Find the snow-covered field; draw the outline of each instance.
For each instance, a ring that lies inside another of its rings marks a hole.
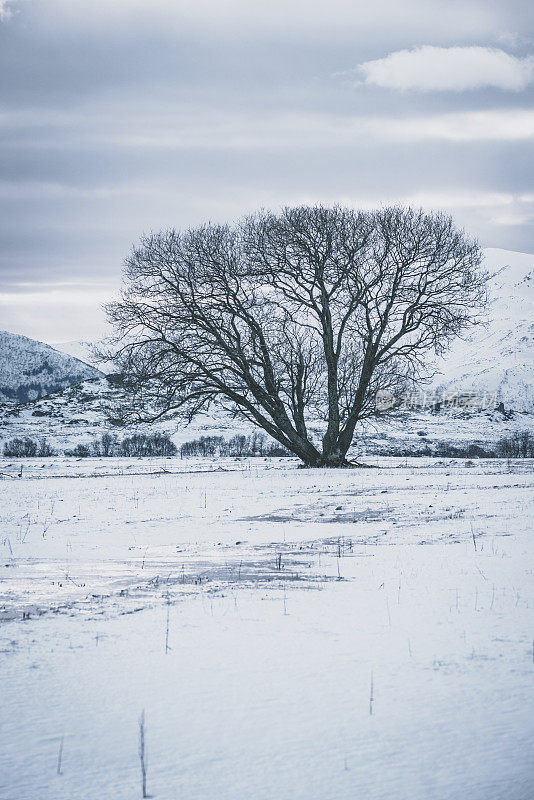
[[[6,800],[118,800],[142,797],[137,722],[144,709],[146,724],[147,792],[160,800],[386,800],[527,800],[534,796],[533,649],[533,462],[496,460],[372,459],[379,469],[301,471],[293,460],[67,459],[0,461],[0,658],[0,797]]]

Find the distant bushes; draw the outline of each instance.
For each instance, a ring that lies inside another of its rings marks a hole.
[[[11,457],[31,457],[37,455],[38,443],[28,437],[23,438],[15,438],[9,441],[4,444],[4,455]]]
[[[92,452],[92,448],[87,445],[83,444],[77,444],[73,449],[64,451],[65,456],[69,456],[83,458],[91,456]]]
[[[399,457],[431,457],[454,458],[492,458],[497,456],[494,451],[487,450],[477,445],[473,444],[463,447],[458,447],[449,443],[438,443],[436,444],[428,444],[423,447],[387,448],[381,448],[376,454],[380,456]]]
[[[490,446],[484,446],[474,443],[468,443],[464,446],[458,446],[447,442],[429,443],[423,447],[413,448],[405,448],[394,451],[388,450],[382,450],[379,455],[385,455],[401,457],[416,457],[427,456],[457,458],[534,458],[534,436],[527,431],[523,431],[501,439]]]
[[[225,457],[263,457],[290,456],[291,454],[288,450],[277,443],[267,438],[264,434],[258,432],[248,436],[239,434],[227,440],[220,436],[204,436],[181,445],[180,452],[181,457],[212,457],[216,456]]]
[[[64,452],[68,456],[87,457],[91,456],[98,457],[138,457],[173,456],[177,454],[177,448],[168,435],[160,432],[149,434],[134,434],[121,440],[115,434],[105,433],[90,445],[79,444],[72,450]]]
[[[534,436],[527,431],[523,431],[515,434],[510,437],[500,439],[497,444],[496,448],[498,457],[517,458],[529,458],[534,457]]]
[[[534,457],[534,436],[527,431],[515,433],[508,437],[503,437],[491,446],[483,447],[477,444],[470,444],[463,448],[454,447],[449,445],[441,444],[436,450],[436,455],[456,457],[483,458],[527,458]]]
[[[494,458],[496,455],[495,450],[473,443],[458,447],[447,443],[439,443],[436,448],[434,454],[438,456],[445,457],[470,458]]]
[[[40,457],[49,457],[57,455],[57,451],[47,442],[45,438],[41,438],[37,455]]]
[[[115,435],[106,432],[98,439],[90,443],[80,443],[70,449],[64,451],[65,456],[81,458],[94,457],[134,457],[157,456],[176,456],[177,448],[167,434],[157,432],[150,434],[134,434],[121,440]],[[43,438],[38,441],[28,437],[13,439],[5,443],[3,449],[4,456],[20,458],[37,457],[47,457],[57,455],[57,451]]]
[[[38,441],[34,440],[29,437],[22,438],[15,438],[5,443],[3,449],[4,456],[11,457],[48,457],[58,454],[44,438]]]
[[[534,458],[534,436],[526,430],[501,439],[490,447],[468,442],[465,446],[458,446],[447,442],[429,443],[416,448],[383,449],[376,455],[406,457],[493,458]],[[117,434],[106,432],[90,443],[80,443],[64,451],[64,455],[78,458],[97,457],[139,457],[176,456],[178,449],[167,434],[159,432],[149,434],[137,433],[119,439]],[[263,434],[258,432],[248,436],[239,434],[229,439],[219,436],[203,436],[180,445],[181,457],[283,457],[292,456],[289,451]],[[4,443],[3,452],[4,457],[24,458],[57,456],[57,451],[44,437],[37,440],[30,437],[16,437]]]
[[[177,448],[167,434],[157,432],[152,434],[135,434],[129,437],[123,438],[114,448],[112,442],[102,443],[103,450],[102,455],[104,455],[106,450],[109,450],[108,455],[115,455],[127,457],[138,456],[142,457],[147,456],[173,456],[177,454]],[[116,452],[112,452],[115,448]]]

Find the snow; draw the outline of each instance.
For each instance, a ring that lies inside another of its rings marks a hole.
[[[299,470],[294,460],[66,459],[28,460],[19,479],[20,462],[0,461],[0,539],[3,621],[0,631],[1,730],[0,797],[6,800],[117,800],[141,796],[137,722],[144,708],[147,728],[148,793],[162,800],[216,797],[220,800],[353,800],[357,797],[372,800],[526,800],[534,795],[532,718],[533,622],[532,460],[371,459],[378,468],[355,470]],[[57,774],[58,752],[63,739],[61,774]]]
[[[142,796],[137,721],[145,711],[149,795],[160,800],[361,800],[529,800],[534,796],[532,698],[533,644],[533,460],[398,458],[375,455],[448,443],[491,447],[498,439],[534,429],[532,338],[533,255],[491,250],[484,254],[492,276],[489,324],[452,348],[433,387],[442,391],[494,393],[508,411],[443,407],[438,414],[424,408],[359,427],[354,450],[370,468],[351,470],[298,470],[297,459],[66,458],[0,459],[0,800],[127,800]],[[125,402],[124,390],[114,381],[42,344],[0,333],[0,356],[10,393],[21,388],[20,368],[62,382],[63,391],[23,404],[4,403],[0,421],[0,443],[16,436],[46,437],[59,451],[96,439],[107,429],[126,437],[132,429],[111,426],[105,409]],[[250,434],[250,426],[213,410],[187,427],[172,419],[160,424],[178,444],[205,435]],[[88,343],[72,342],[56,347],[84,357]],[[73,386],[81,377],[72,367],[87,369],[93,377]],[[321,437],[320,422],[311,431]]]

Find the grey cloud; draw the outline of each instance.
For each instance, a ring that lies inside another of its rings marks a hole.
[[[1,307],[13,326],[17,312],[26,325],[30,316],[16,303],[38,283],[39,293],[32,292],[34,316],[39,299],[61,282],[118,281],[123,258],[142,231],[233,219],[260,206],[274,207],[298,201],[341,201],[368,204],[422,197],[422,202],[439,202],[486,245],[534,251],[531,215],[533,141],[510,137],[532,106],[533,87],[513,96],[487,87],[462,94],[403,95],[370,86],[354,87],[345,74],[356,64],[424,43],[436,46],[494,46],[500,38],[520,58],[527,55],[533,24],[533,8],[525,2],[425,0],[321,1],[169,0],[12,0],[11,15],[0,20],[0,293],[12,298]],[[44,301],[39,330],[54,316]],[[471,141],[453,140],[456,129],[470,132]],[[101,319],[93,292],[87,294],[96,318]],[[49,340],[78,337],[75,329],[64,337],[50,333]],[[76,325],[76,314],[61,323]],[[488,130],[497,140],[483,140]],[[70,291],[67,286],[54,302]]]

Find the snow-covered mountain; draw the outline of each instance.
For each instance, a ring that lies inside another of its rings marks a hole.
[[[6,402],[24,402],[31,401],[91,378],[101,376],[100,371],[78,359],[57,351],[50,346],[23,336],[0,330],[0,400]]]
[[[435,387],[441,390],[496,395],[498,402],[503,402],[505,407],[518,411],[534,412],[534,255],[495,249],[485,249],[485,266],[492,275],[489,285],[488,325],[474,330],[466,341],[458,340],[437,367],[440,373],[436,378]]]

